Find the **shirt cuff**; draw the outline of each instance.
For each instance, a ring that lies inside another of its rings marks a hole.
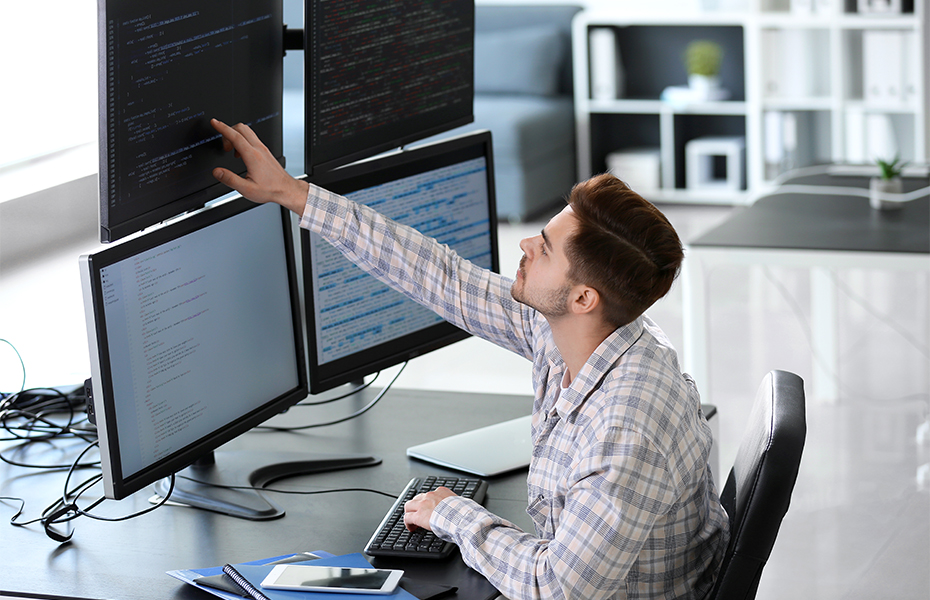
[[[313,221],[313,206],[314,200],[318,197],[317,192],[318,187],[311,183],[308,187],[308,192],[304,209],[301,216],[300,223],[301,228],[310,229]]]
[[[430,519],[430,529],[441,539],[458,543],[457,534],[461,533],[462,524],[473,523],[477,520],[477,513],[483,511],[482,507],[472,500],[458,496],[452,496],[442,500],[434,509]]]
[[[338,239],[343,236],[351,202],[342,196],[311,183],[309,185],[306,203],[300,221],[300,227],[320,234],[327,239]]]

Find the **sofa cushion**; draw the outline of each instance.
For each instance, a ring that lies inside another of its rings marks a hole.
[[[536,26],[502,31],[475,33],[475,93],[527,94],[532,95],[551,96],[559,94],[560,71],[567,52],[566,41],[558,28],[551,26]]]
[[[492,130],[495,157],[529,165],[543,156],[555,153],[563,153],[574,156],[574,116],[571,98],[544,98],[529,96],[476,95],[474,105],[475,120],[471,128],[482,128]]]
[[[583,7],[576,4],[488,4],[480,3],[475,6],[475,18],[476,36],[486,33],[511,31],[520,28],[555,27],[560,31],[565,51],[559,71],[559,92],[563,95],[572,95],[573,85],[571,53],[571,27],[573,18]],[[480,67],[476,62],[476,68]]]

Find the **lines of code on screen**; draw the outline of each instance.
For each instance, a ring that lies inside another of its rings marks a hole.
[[[104,228],[118,228],[130,220],[144,218],[137,230],[201,204],[228,191],[217,184],[210,173],[218,165],[241,170],[239,162],[223,153],[220,139],[208,122],[213,116],[230,123],[248,122],[277,156],[281,155],[281,95],[283,36],[280,0],[158,0],[107,0],[105,26],[105,89],[101,89],[101,215]],[[187,201],[190,205],[159,211],[179,201]]]
[[[417,132],[429,132],[446,124],[471,119],[473,94],[474,3],[455,0],[374,2],[364,0],[321,0],[313,3],[308,26],[311,30],[311,50],[307,60],[308,104],[308,165],[321,165],[348,155],[363,153],[366,147],[383,150],[417,138]]]
[[[393,290],[349,261],[342,253],[315,233],[311,238],[313,246],[311,253],[312,292],[315,314],[312,325],[316,328],[317,360],[321,365],[425,329],[443,320],[436,313]],[[492,246],[488,214],[487,163],[483,156],[361,189],[347,194],[351,200],[371,207],[397,222],[410,226],[452,248],[462,257],[486,268],[493,267]]]

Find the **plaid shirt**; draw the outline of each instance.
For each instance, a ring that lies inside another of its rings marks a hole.
[[[312,185],[300,226],[321,234],[356,264],[464,329],[532,360],[535,395],[532,423],[534,449],[528,476],[528,510],[535,524],[536,534],[527,533],[472,501],[457,497],[446,499],[433,511],[430,526],[441,538],[456,542],[466,563],[485,576],[508,598],[701,598],[710,591],[728,541],[728,520],[707,466],[712,441],[693,379],[680,373],[676,354],[662,331],[646,316],[618,329],[602,342],[566,390],[561,389],[565,366],[545,318],[510,297],[511,280],[464,261],[446,247],[363,206]]]

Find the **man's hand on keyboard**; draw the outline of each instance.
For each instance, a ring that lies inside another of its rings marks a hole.
[[[409,531],[414,531],[419,527],[430,531],[430,519],[433,511],[438,504],[447,497],[451,497],[457,495],[446,487],[440,487],[435,490],[430,492],[418,494],[404,505],[404,524]]]

